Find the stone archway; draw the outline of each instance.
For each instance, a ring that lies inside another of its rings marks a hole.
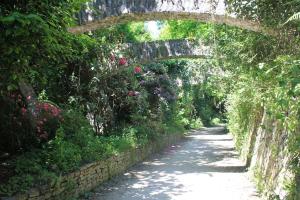
[[[166,20],[175,19],[192,19],[204,22],[208,22],[218,24],[226,24],[230,26],[240,27],[239,28],[274,36],[277,35],[277,31],[263,26],[258,22],[247,20],[237,18],[233,16],[226,15],[226,8],[223,0],[219,0],[216,5],[212,6],[212,0],[121,0],[92,0],[86,4],[86,8],[80,11],[77,15],[79,26],[69,28],[69,31],[73,33],[81,33],[98,29],[120,23],[124,23],[132,21]]]
[[[144,64],[142,63],[147,63],[153,61],[169,59],[184,58],[208,58],[212,57],[212,51],[211,47],[205,45],[200,41],[180,39],[179,40],[157,41],[152,42],[134,43],[124,45],[122,50],[127,54],[129,58],[129,64],[139,63]]]

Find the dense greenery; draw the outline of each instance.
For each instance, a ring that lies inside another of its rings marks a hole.
[[[185,129],[198,128],[203,124],[210,125],[212,119],[219,116],[220,110],[216,105],[220,100],[212,93],[204,90],[212,84],[203,75],[207,74],[208,68],[202,71],[196,82],[190,78],[201,63],[182,61],[172,61],[145,65],[128,66],[126,54],[119,50],[119,43],[150,40],[150,35],[145,31],[144,23],[134,23],[115,26],[102,31],[96,31],[88,35],[73,35],[67,32],[66,28],[72,24],[72,14],[83,1],[50,1],[46,3],[28,2],[8,2],[1,9],[0,25],[2,29],[0,43],[2,52],[1,65],[0,101],[1,105],[0,118],[2,122],[0,126],[1,179],[0,190],[1,195],[11,195],[19,191],[24,191],[35,185],[54,184],[59,181],[59,176],[77,169],[86,163],[105,158],[112,155],[144,144],[151,140],[159,139],[161,135],[169,133],[183,133]],[[35,93],[25,97],[21,85],[24,81]]]
[[[228,1],[234,10],[241,15],[252,19],[255,18],[270,25],[277,26],[281,26],[286,22],[284,28],[289,28],[289,36],[284,30],[281,30],[281,38],[274,38],[246,31],[224,26],[217,26],[198,23],[194,21],[172,21],[166,22],[166,26],[162,31],[162,35],[163,39],[185,38],[200,39],[213,45],[215,53],[214,59],[211,63],[210,67],[220,69],[220,73],[214,75],[212,78],[219,80],[214,82],[214,87],[213,92],[218,94],[226,99],[226,106],[228,125],[230,132],[234,135],[237,149],[241,152],[247,142],[254,127],[265,129],[271,128],[259,124],[265,111],[266,117],[270,120],[285,133],[287,133],[286,137],[288,153],[292,158],[290,162],[290,169],[299,178],[300,160],[299,150],[300,144],[299,130],[300,126],[300,100],[299,96],[300,76],[299,38],[298,35],[299,24],[296,15],[289,19],[297,9],[297,1],[287,2],[249,1],[247,4],[242,1]],[[267,177],[263,176],[261,170],[257,169],[255,172],[261,192],[271,192],[272,185],[266,185]],[[296,180],[290,180],[286,179],[286,188],[289,192],[289,199],[297,199],[296,184]],[[274,156],[279,156],[280,147],[270,142]],[[268,193],[267,196],[272,199],[277,198],[273,193]],[[279,11],[285,10],[284,14]]]
[[[265,24],[273,26],[284,26],[289,32],[282,31],[281,38],[275,38],[225,26],[200,23],[193,21],[175,21],[161,22],[163,29],[160,36],[161,40],[183,38],[200,39],[213,47],[215,54],[213,58],[208,60],[175,60],[142,65],[128,66],[126,52],[120,51],[120,44],[128,42],[148,41],[152,39],[142,22],[123,24],[86,34],[74,35],[67,32],[67,28],[75,23],[73,16],[84,0],[64,0],[30,1],[4,1],[0,9],[0,45],[1,52],[0,65],[0,159],[0,195],[11,195],[19,191],[24,191],[35,185],[54,184],[59,181],[59,176],[75,170],[84,164],[109,157],[114,154],[133,148],[170,133],[181,133],[188,129],[227,121],[230,132],[235,136],[237,148],[240,150],[247,139],[254,123],[261,118],[264,112],[275,121],[281,124],[283,130],[288,132],[288,150],[292,157],[291,170],[299,175],[299,149],[300,81],[299,24],[296,16],[287,21],[299,8],[299,1],[248,1],[250,2],[227,0],[228,6],[240,16],[258,20]],[[36,95],[25,96],[20,85],[23,81],[32,87]],[[295,187],[288,185],[292,200]]]

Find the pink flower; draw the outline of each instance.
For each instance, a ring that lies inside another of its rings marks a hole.
[[[43,106],[44,110],[46,110],[46,112],[49,108],[49,106],[46,102]]]
[[[140,66],[136,66],[134,69],[134,73],[136,74],[140,74],[142,72],[142,68]]]
[[[27,100],[31,100],[31,96],[27,96]]]
[[[119,65],[126,65],[127,63],[127,62],[126,58],[120,58],[119,61]]]

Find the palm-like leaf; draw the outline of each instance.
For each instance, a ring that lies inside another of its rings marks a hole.
[[[299,20],[300,20],[300,12],[296,13],[287,20],[283,25],[284,25],[290,22],[290,21]]]

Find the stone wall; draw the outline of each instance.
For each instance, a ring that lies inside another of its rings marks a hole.
[[[147,63],[159,60],[169,59],[176,58],[208,58],[212,57],[212,50],[209,46],[205,46],[201,41],[193,40],[180,39],[178,40],[159,41],[136,43],[124,44],[121,51],[125,51],[128,56],[131,60],[128,60],[129,64],[140,63]]]
[[[282,123],[268,115],[265,111],[262,115],[263,116],[260,121],[259,118],[254,124],[248,140],[251,147],[249,149],[249,145],[245,145],[245,150],[247,153],[247,161],[250,165],[250,169],[257,184],[259,190],[266,199],[286,200],[292,197],[293,200],[299,200],[299,191],[294,194],[290,194],[289,187],[291,183],[297,183],[297,175],[290,170],[291,164],[292,156],[288,149],[289,135],[287,131],[283,129]],[[300,187],[297,184],[295,188]],[[293,196],[298,195],[298,198]]]
[[[143,147],[132,149],[127,151],[111,157],[106,160],[100,161],[83,166],[79,170],[62,177],[60,179],[56,184],[46,186],[42,186],[38,188],[31,188],[28,192],[20,194],[8,199],[21,200],[56,200],[67,199],[71,197],[75,197],[82,193],[89,191],[105,181],[118,174],[122,173],[131,166],[143,160],[152,154],[157,152],[170,145],[177,143],[182,137],[182,135],[171,134],[161,137],[159,141],[152,142],[147,145]]]

